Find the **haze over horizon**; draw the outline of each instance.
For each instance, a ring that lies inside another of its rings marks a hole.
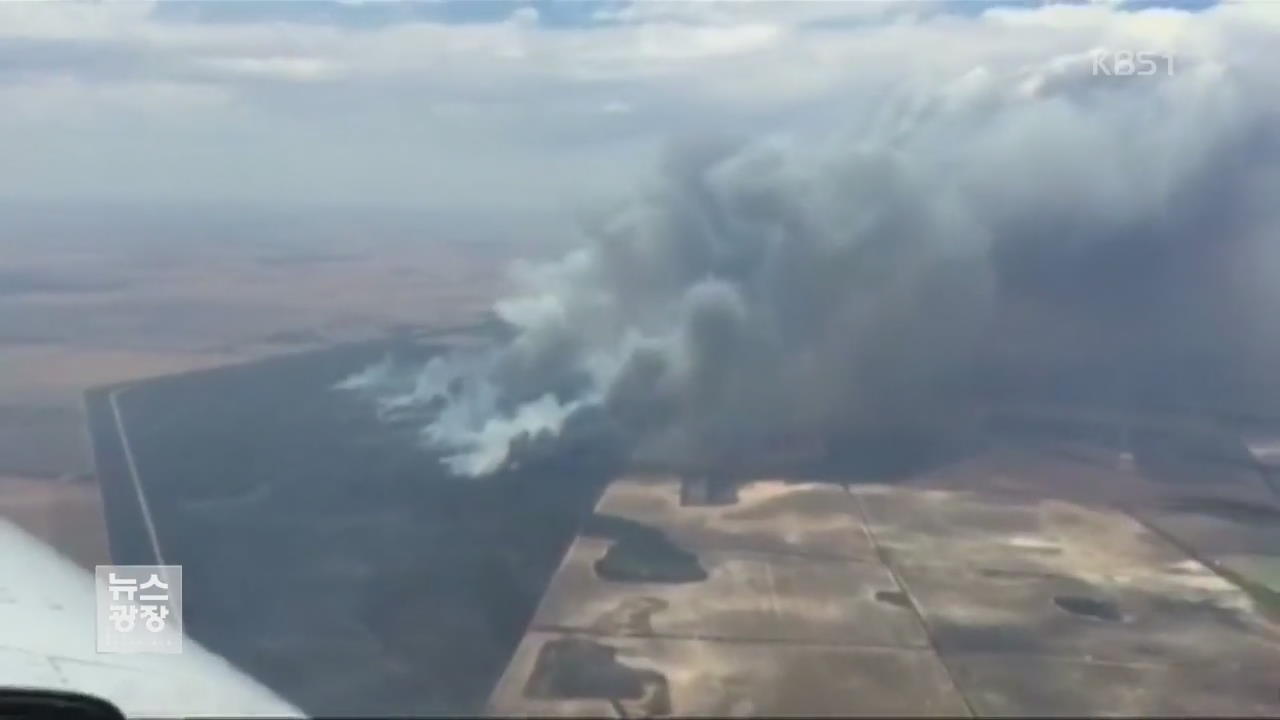
[[[566,3],[448,0],[427,3],[347,2],[218,2],[0,3],[0,139],[7,160],[0,172],[0,196],[14,200],[316,206],[328,204],[429,209],[580,212],[629,194],[670,139],[709,134],[743,137],[857,132],[851,121],[983,66],[998,74],[1099,48],[1216,55],[1265,67],[1269,56],[1264,42],[1278,22],[1272,3],[1134,2],[1035,5],[983,0],[876,2],[633,2],[593,0]]]

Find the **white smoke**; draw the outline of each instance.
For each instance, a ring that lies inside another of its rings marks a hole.
[[[576,414],[591,408],[630,438],[637,453],[680,462],[719,462],[760,438],[828,433],[866,425],[943,422],[960,395],[957,385],[990,349],[993,323],[1020,284],[1057,286],[1102,334],[1143,334],[1158,326],[1185,340],[1208,330],[1167,301],[1178,276],[1164,260],[1213,246],[1228,252],[1274,242],[1280,204],[1267,201],[1280,186],[1275,93],[1262,68],[1223,61],[1210,46],[1179,55],[1176,74],[1120,78],[1094,75],[1091,51],[1020,67],[981,66],[904,97],[891,108],[867,107],[857,134],[822,137],[774,136],[744,143],[706,139],[675,144],[653,182],[626,206],[585,228],[583,246],[557,262],[517,268],[518,293],[495,307],[516,334],[504,347],[434,359],[421,368],[373,367],[342,384],[374,395],[385,417],[420,417],[426,442],[448,453],[447,465],[459,475],[485,475],[504,467],[519,442],[555,439]],[[1116,326],[1115,317],[1134,309],[1150,321]],[[1157,305],[1144,307],[1123,293],[1131,291]],[[1185,288],[1189,309],[1199,288]]]

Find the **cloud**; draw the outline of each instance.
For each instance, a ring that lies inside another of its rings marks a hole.
[[[964,75],[975,68],[1028,65],[1101,46],[1243,56],[1264,63],[1276,13],[1257,4],[1224,6],[1196,14],[1167,9],[1126,12],[1107,6],[998,7],[955,13],[947,3],[714,2],[575,3],[572,14],[545,3],[493,5],[482,18],[466,8],[476,3],[331,5],[311,3],[124,3],[0,3],[0,105],[0,130],[20,167],[40,166],[34,174],[0,170],[0,195],[23,197],[83,196],[106,192],[124,199],[197,197],[279,201],[487,204],[495,196],[526,205],[573,204],[580,198],[623,194],[666,137],[718,131],[742,134],[822,131],[866,121],[874,107],[901,101],[913,88]],[[191,162],[175,169],[163,158],[176,154]]]

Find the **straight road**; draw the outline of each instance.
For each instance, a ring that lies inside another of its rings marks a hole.
[[[157,565],[163,564],[162,554],[128,439],[118,400],[120,394],[128,387],[111,386],[86,390],[84,402],[95,469],[102,495],[112,563],[117,564],[134,564]]]

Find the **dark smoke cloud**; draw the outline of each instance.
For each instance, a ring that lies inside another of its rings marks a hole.
[[[495,308],[517,330],[513,342],[491,351],[437,359],[422,369],[373,368],[343,384],[378,396],[384,412],[420,413],[428,442],[453,453],[449,463],[458,474],[483,475],[502,467],[515,438],[551,440],[580,412],[614,428],[641,457],[686,465],[715,463],[772,438],[835,436],[874,426],[942,427],[994,397],[1049,391],[1059,401],[1078,391],[1062,378],[1083,367],[1088,386],[1133,397],[1186,391],[1188,376],[1207,388],[1190,401],[1219,405],[1264,392],[1239,391],[1280,356],[1268,319],[1280,307],[1274,290],[1280,169],[1274,96],[1257,69],[1180,56],[1176,75],[1122,78],[1094,76],[1089,54],[1006,72],[981,67],[894,107],[866,109],[882,118],[873,132],[852,136],[688,141],[670,149],[656,178],[631,204],[585,228],[583,245],[557,262],[517,269],[521,292]],[[1205,372],[1235,381],[1233,388],[1205,381]]]

